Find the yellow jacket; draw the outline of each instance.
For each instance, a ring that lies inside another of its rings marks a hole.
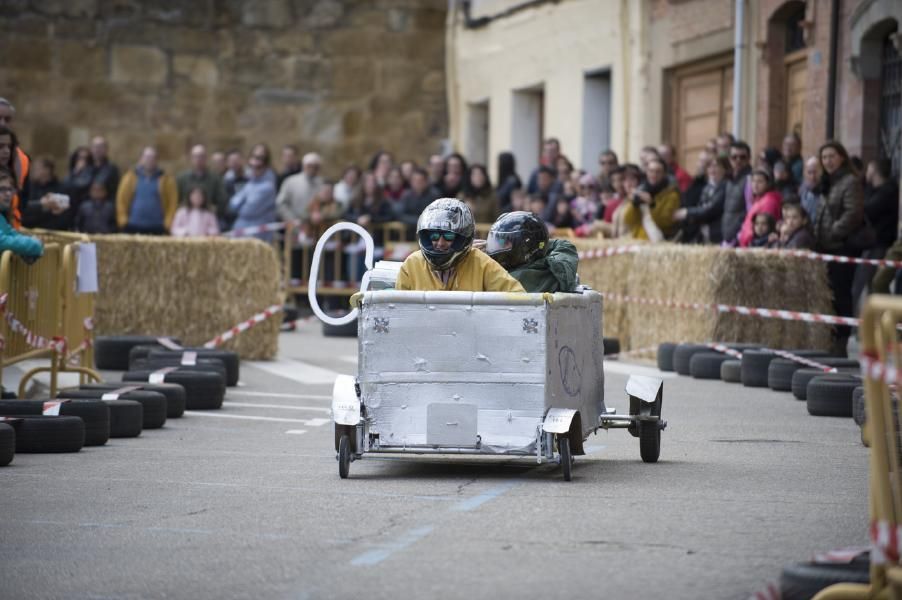
[[[676,188],[671,186],[663,190],[654,196],[654,205],[651,209],[651,215],[654,222],[661,230],[665,238],[669,238],[674,234],[675,224],[673,217],[674,212],[680,208],[680,195]],[[633,238],[648,240],[649,238],[642,224],[642,212],[627,201],[623,217],[625,227]]]
[[[116,195],[116,209],[117,225],[121,229],[127,225],[132,201],[137,187],[137,176],[134,169],[129,169],[122,177]],[[169,230],[178,207],[178,188],[175,180],[171,175],[163,173],[159,179],[159,191],[165,228]]]
[[[505,292],[525,292],[524,287],[493,259],[480,250],[472,248],[454,265],[455,272],[445,287],[436,275],[420,250],[415,252],[406,259],[401,268],[396,283],[396,290],[439,291]]]

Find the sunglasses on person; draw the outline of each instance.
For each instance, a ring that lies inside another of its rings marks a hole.
[[[431,231],[429,235],[429,239],[433,242],[435,242],[442,238],[449,242],[453,242],[457,237],[454,232],[446,231]]]

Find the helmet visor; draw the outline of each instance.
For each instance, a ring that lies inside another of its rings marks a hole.
[[[508,232],[490,231],[486,241],[486,253],[492,255],[500,252],[509,251],[514,248],[516,244],[520,241],[521,232],[517,231],[513,232]]]

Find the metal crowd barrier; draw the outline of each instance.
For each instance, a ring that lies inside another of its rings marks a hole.
[[[32,264],[26,264],[22,259],[8,251],[0,255],[0,324],[0,384],[6,366],[29,360],[49,359],[49,364],[31,369],[22,377],[17,394],[24,397],[28,381],[40,372],[50,372],[51,397],[57,393],[59,372],[78,372],[82,383],[89,379],[100,380],[100,375],[91,368],[93,364],[93,321],[95,294],[78,292],[78,255],[80,244],[86,242],[87,237],[76,234],[36,230],[32,232],[45,242],[44,256]]]
[[[897,328],[902,321],[902,298],[895,296],[874,295],[869,298],[863,313],[859,333],[862,344],[861,352],[864,378],[866,419],[864,437],[870,448],[869,503],[872,545],[869,584],[842,583],[828,587],[815,596],[815,600],[851,600],[902,597],[902,563],[900,559],[902,515],[902,432],[900,428],[897,403],[892,388],[902,365],[902,359]]]

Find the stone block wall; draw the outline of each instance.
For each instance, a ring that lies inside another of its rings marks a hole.
[[[276,156],[282,144],[292,143],[324,155],[326,175],[336,177],[348,162],[365,163],[378,148],[391,149],[398,158],[425,159],[448,133],[444,70],[444,28],[447,2],[439,0],[9,0],[0,13],[1,96],[9,98],[17,108],[15,127],[24,148],[33,156],[50,155],[61,165],[76,146],[87,143],[92,135],[103,134],[110,140],[112,158],[123,166],[135,162],[143,145],[156,144],[165,168],[183,168],[189,146],[205,142],[210,149],[248,148],[260,140],[268,143]]]

